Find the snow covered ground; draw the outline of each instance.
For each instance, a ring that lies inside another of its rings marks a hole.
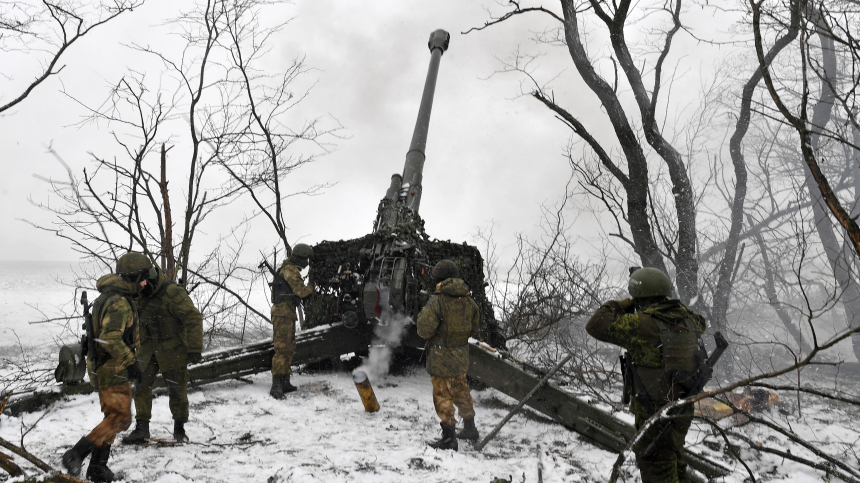
[[[512,477],[514,481],[538,481],[538,465],[542,465],[543,482],[582,481],[603,481],[616,456],[581,440],[577,434],[529,411],[514,418],[480,454],[464,442],[458,453],[427,448],[425,441],[439,437],[439,424],[433,409],[429,377],[420,370],[416,374],[375,381],[374,388],[381,407],[379,413],[365,413],[350,374],[342,372],[293,375],[294,382],[301,387],[282,402],[269,397],[270,376],[264,373],[250,378],[252,385],[238,380],[205,386],[190,391],[191,419],[186,429],[193,443],[178,446],[154,445],[140,447],[115,444],[110,466],[131,482],[234,482],[238,481],[317,482],[491,481],[495,477]],[[35,426],[24,439],[25,448],[59,468],[60,455],[101,420],[97,395],[74,396],[51,407],[47,412],[27,414],[20,418],[0,417],[0,437],[19,442],[22,427]],[[490,389],[473,393],[476,398],[477,424],[486,435],[516,402]],[[171,440],[172,422],[165,395],[155,399],[151,428],[153,438]]]
[[[116,442],[110,466],[124,475],[124,482],[254,482],[489,482],[497,476],[517,482],[606,482],[616,455],[600,449],[547,418],[528,409],[513,418],[481,453],[463,441],[459,452],[433,450],[424,443],[439,436],[438,420],[433,410],[430,381],[422,369],[416,368],[411,374],[372,381],[381,407],[378,413],[365,414],[350,374],[343,372],[294,374],[293,379],[300,389],[281,402],[268,397],[270,374],[261,374],[247,378],[250,382],[230,381],[195,388],[190,392],[191,420],[186,428],[193,443],[181,445],[126,446]],[[16,417],[0,416],[0,437],[19,443],[23,430],[25,448],[58,468],[61,454],[101,420],[97,395],[74,396],[43,411]],[[805,407],[804,419],[791,422],[794,430],[805,437],[825,443],[826,449],[845,454],[847,464],[858,467],[856,448],[860,433],[857,415],[833,407]],[[823,473],[768,455],[760,457],[747,451],[744,456],[760,481],[822,482]],[[487,434],[517,402],[493,390],[474,391],[478,427]],[[152,437],[171,441],[172,422],[165,396],[157,397],[153,406]],[[699,442],[705,433],[694,431],[688,437],[688,443],[713,458],[719,458],[737,470],[726,482],[743,482],[747,476],[742,467],[729,459],[724,450],[711,443],[713,450]],[[805,451],[778,438],[750,431],[749,436],[758,442],[806,456]],[[636,473],[631,461],[627,466],[631,475]]]

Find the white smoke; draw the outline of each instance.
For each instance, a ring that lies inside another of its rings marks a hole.
[[[380,321],[374,331],[374,335],[369,352],[369,356],[355,372],[360,371],[366,372],[372,381],[388,375],[392,356],[399,346],[408,326],[413,320],[405,314],[383,311],[380,317]]]

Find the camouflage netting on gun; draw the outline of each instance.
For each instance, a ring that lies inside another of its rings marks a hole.
[[[461,278],[470,286],[474,299],[481,309],[483,325],[481,339],[496,347],[504,347],[505,341],[485,292],[482,256],[477,248],[464,243],[458,244],[449,241],[431,240],[424,230],[424,223],[419,216],[413,216],[409,213],[398,213],[398,220],[410,220],[389,228],[385,228],[361,238],[343,241],[324,241],[313,247],[314,251],[309,278],[318,288],[316,293],[304,301],[306,317],[305,326],[311,327],[332,322],[331,315],[337,312],[337,301],[338,285],[330,282],[338,276],[339,271],[347,270],[364,274],[370,266],[370,259],[362,254],[370,252],[373,248],[393,241],[405,254],[414,270],[411,279],[430,295],[435,291],[435,284],[429,271],[439,260],[450,259],[458,266]],[[386,208],[385,203],[380,203],[380,212]],[[362,312],[362,304],[358,303],[355,308]]]

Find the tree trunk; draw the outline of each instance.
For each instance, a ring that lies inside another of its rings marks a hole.
[[[860,287],[852,274],[853,257],[850,251],[846,253],[832,226],[826,205],[818,185],[809,167],[804,164],[806,176],[805,183],[811,199],[816,229],[841,293],[841,299],[848,325],[856,328],[860,315]],[[810,139],[812,152],[820,159],[821,134],[830,120],[834,104],[835,95],[828,80],[837,78],[838,68],[833,39],[828,33],[830,29],[818,10],[807,8],[806,15],[815,24],[821,46],[823,75],[819,99],[813,108]],[[860,337],[854,337],[852,342],[855,354],[860,361]],[[852,216],[856,209],[855,205],[852,210]]]

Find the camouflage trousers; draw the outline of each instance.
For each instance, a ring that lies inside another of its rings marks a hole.
[[[272,375],[277,376],[291,374],[291,365],[293,357],[296,351],[295,330],[296,317],[293,313],[286,315],[272,315],[273,331],[274,355],[272,361]]]
[[[108,444],[113,444],[116,435],[130,427],[132,420],[131,408],[132,386],[130,382],[98,389],[99,399],[104,418],[86,437],[98,447]]]
[[[431,381],[433,389],[433,399],[436,412],[442,424],[452,426],[456,425],[454,406],[456,404],[460,417],[464,419],[474,418],[475,414],[473,402],[473,399],[470,393],[466,375],[463,375],[447,378],[431,376]]]
[[[684,412],[679,418],[675,419],[671,430],[668,434],[664,435],[647,458],[640,456],[650,445],[668,420],[661,421],[651,426],[633,448],[633,450],[637,457],[636,461],[643,483],[686,483],[690,481],[687,476],[687,465],[682,459],[686,435],[691,425],[693,417],[693,406],[687,406]],[[635,411],[635,424],[637,431],[651,415],[647,411]]]
[[[171,369],[160,370],[156,357],[154,356],[146,363],[142,382],[136,386],[134,393],[135,419],[139,421],[151,421],[153,396],[152,386],[160,371],[168,387],[169,407],[174,421],[187,422],[189,418],[189,403],[187,393],[187,386],[190,378],[187,366]]]

